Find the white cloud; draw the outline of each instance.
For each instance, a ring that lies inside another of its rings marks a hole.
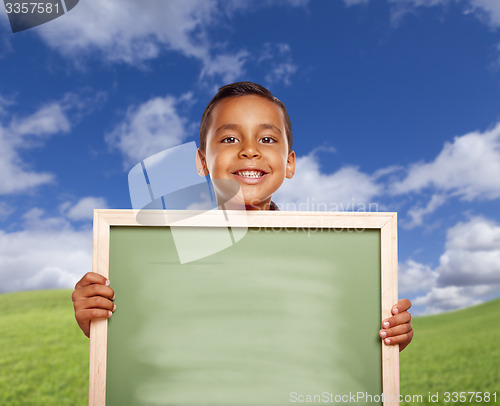
[[[77,56],[83,53],[98,51],[108,60],[131,63],[156,57],[164,48],[182,51],[186,56],[202,58],[206,56],[206,51],[203,46],[205,39],[203,33],[195,39],[193,33],[214,17],[216,2],[203,0],[186,0],[181,2],[146,0],[139,2],[128,0],[117,2],[110,0],[102,0],[97,8],[92,2],[82,2],[69,14],[50,23],[50,27],[40,26],[39,33],[48,44],[67,56]]]
[[[391,18],[392,22],[397,24],[405,15],[415,13],[418,8],[423,7],[429,7],[446,6],[451,4],[462,7],[465,6],[464,15],[473,14],[479,19],[494,29],[500,28],[500,1],[496,0],[386,0],[391,6]],[[362,4],[367,4],[371,0],[344,0],[344,4],[348,7],[353,5]]]
[[[79,221],[84,220],[92,220],[93,216],[93,209],[104,209],[108,208],[108,204],[104,198],[88,196],[81,199],[76,203],[74,204],[71,202],[66,202],[61,205],[61,211],[63,215],[71,220]]]
[[[413,301],[414,306],[425,306],[425,310],[424,314],[434,314],[458,309],[471,306],[483,302],[480,298],[483,297],[490,296],[500,289],[500,285],[493,286],[483,285],[482,286],[462,287],[450,286],[442,288],[435,288],[425,295],[418,298]]]
[[[0,200],[0,220],[6,219],[9,216],[14,212],[14,209],[7,204],[8,203],[2,202]]]
[[[190,130],[194,127],[183,117],[178,113],[178,107],[183,103],[189,102],[190,94],[178,98],[168,95],[164,97],[156,97],[138,106],[133,106],[128,109],[124,121],[116,126],[105,138],[109,145],[119,150],[123,155],[125,169],[146,158],[158,152],[180,144],[191,134]]]
[[[225,84],[234,82],[244,74],[244,65],[251,55],[245,50],[241,50],[234,54],[223,54],[215,56],[205,63],[200,75],[201,78],[219,75],[224,83]]]
[[[49,46],[73,60],[80,60],[91,53],[96,52],[107,61],[141,65],[146,61],[155,58],[165,51],[174,51],[200,62],[202,66],[201,77],[208,75],[220,75],[226,82],[242,75],[244,64],[249,57],[243,49],[237,53],[226,51],[226,44],[217,43],[210,38],[209,30],[226,24],[227,17],[236,12],[250,12],[262,7],[274,5],[301,7],[307,4],[309,0],[269,0],[256,3],[248,1],[234,0],[194,0],[172,1],[144,0],[138,2],[134,0],[101,0],[97,8],[93,2],[80,2],[78,6],[65,16],[39,28],[38,32]],[[222,61],[231,61],[234,65],[224,65]]]
[[[368,211],[368,205],[374,196],[378,195],[381,191],[381,186],[377,184],[373,176],[361,172],[355,167],[346,166],[331,174],[325,174],[321,172],[318,160],[314,152],[308,155],[298,158],[295,177],[290,180],[286,180],[273,199],[285,210],[356,210],[364,208]]]
[[[497,0],[386,0],[391,6],[391,19],[393,23],[398,24],[405,15],[410,14],[414,14],[421,7],[428,7],[447,6],[451,4],[461,7],[466,6],[467,8],[462,12],[467,15],[472,14],[495,30],[500,27],[500,2]],[[360,4],[367,4],[371,0],[344,0],[344,3],[347,7]]]
[[[24,216],[25,226],[24,230],[9,233],[0,230],[0,293],[23,290],[57,288],[71,288],[87,272],[91,270],[91,250],[92,236],[91,231],[76,231],[62,218],[45,218],[43,212],[39,209],[33,209]]]
[[[500,2],[497,0],[468,0],[471,6],[473,11],[477,14],[479,18],[485,20],[492,28],[496,28],[500,27]]]
[[[42,107],[37,111],[29,116],[19,119],[15,117],[10,124],[9,129],[13,134],[13,137],[17,139],[25,135],[33,135],[38,136],[69,132],[70,128],[70,122],[63,109],[63,106],[58,102],[53,102]]]
[[[263,48],[262,53],[258,60],[258,64],[265,65],[267,73],[265,77],[265,80],[268,85],[281,82],[287,85],[291,85],[291,76],[297,71],[298,67],[293,63],[291,55],[291,49],[289,44],[283,43],[271,44],[273,43],[266,43]]]
[[[39,147],[51,136],[58,134],[68,133],[83,114],[87,114],[104,98],[100,92],[90,96],[84,92],[78,95],[71,93],[66,94],[58,101],[52,101],[43,105],[33,113],[23,116],[8,114],[9,110],[16,104],[13,100],[9,100],[0,97],[0,174],[0,195],[24,192],[34,187],[53,181],[55,175],[44,172],[38,172],[32,169],[28,163],[21,158],[20,151]]]
[[[420,295],[413,301],[413,305],[421,307],[420,313],[428,314],[452,310],[476,304],[500,295],[500,225],[482,217],[475,217],[466,222],[460,222],[448,230],[444,253],[441,255],[439,264],[435,269],[408,259],[406,263],[400,265],[400,295],[405,296],[409,293],[416,292]]]
[[[431,198],[425,207],[417,206],[412,207],[408,210],[408,214],[411,218],[411,222],[407,223],[402,222],[402,226],[409,229],[422,225],[425,216],[432,213],[446,202],[446,195],[434,194]]]
[[[453,0],[386,0],[391,6],[391,20],[393,24],[399,24],[402,18],[408,14],[413,14],[420,7],[429,7],[440,6],[448,4]],[[348,7],[361,4],[368,4],[371,0],[343,0],[345,5]]]
[[[3,146],[0,149],[0,172],[3,176],[0,176],[0,194],[9,194],[22,192],[32,188],[53,181],[53,175],[48,173],[41,172],[37,172],[30,170],[28,165],[22,160],[13,144],[15,144],[12,139],[7,136],[5,129],[0,128],[0,144]]]
[[[1,117],[6,113],[6,109],[16,103],[15,102],[12,98],[10,98],[6,97],[2,95],[0,95],[0,117]]]
[[[22,118],[14,117],[7,126],[0,126],[0,144],[3,146],[0,149],[0,172],[2,175],[0,178],[0,194],[8,194],[21,192],[36,186],[53,181],[53,175],[48,173],[41,173],[30,170],[29,165],[20,158],[19,150],[23,149],[32,148],[38,144],[37,137],[42,136],[47,137],[59,133],[69,131],[70,126],[69,121],[62,108],[58,103],[50,103],[42,107],[34,113]]]
[[[409,220],[402,219],[401,225],[409,229],[424,224],[425,218],[447,203],[451,198],[458,197],[465,201],[482,200],[491,200],[500,198],[500,177],[494,174],[500,173],[500,123],[493,128],[484,132],[478,131],[454,138],[451,142],[446,142],[441,152],[431,162],[420,162],[409,166],[407,170],[400,167],[391,167],[383,168],[372,173],[364,173],[354,166],[346,166],[331,174],[322,172],[315,152],[297,159],[297,169],[294,179],[286,181],[273,198],[284,208],[300,207],[305,210],[351,210],[364,209],[370,212],[377,208],[373,199],[392,198],[404,195],[404,202],[398,202],[400,209],[403,205],[412,204],[407,212]],[[415,198],[425,192],[430,192],[430,199],[425,203],[415,203]],[[374,208],[366,207],[368,203],[373,203]],[[364,208],[358,203],[365,203]]]
[[[492,221],[481,217],[477,217],[465,222],[460,222],[447,231],[446,252],[440,257],[440,264],[437,270],[439,274],[438,284],[442,286],[452,285],[457,286],[464,286],[474,284],[500,284],[500,226]]]
[[[371,0],[344,0],[345,5],[349,7],[350,6],[361,4],[366,4]]]
[[[89,88],[84,88],[76,92],[65,93],[60,102],[64,106],[64,110],[69,112],[71,116],[71,121],[73,125],[81,120],[84,116],[89,115],[94,111],[102,107],[102,105],[106,102],[107,94],[102,91],[94,91]]]
[[[267,2],[268,4],[272,4],[277,3],[275,4],[290,5],[298,7],[301,6],[306,6],[309,2],[311,0],[268,0]],[[241,1],[239,0],[232,0],[235,1]]]
[[[409,293],[421,291],[428,291],[435,287],[438,275],[430,266],[422,264],[412,260],[408,260],[404,263],[399,265],[399,286],[400,296],[407,296]]]
[[[290,79],[293,74],[297,71],[297,66],[291,62],[280,62],[273,67],[270,73],[266,75],[265,79],[267,83],[273,83],[282,82],[286,85],[290,85],[291,83]]]
[[[413,13],[420,7],[429,7],[444,6],[455,3],[459,6],[465,5],[468,7],[464,12],[464,14],[469,14],[473,13],[479,19],[494,29],[500,27],[500,2],[497,0],[440,0],[388,0],[388,2],[392,4],[391,13],[392,22],[398,22],[405,14]],[[343,0],[348,3],[357,3],[358,0]]]
[[[392,3],[396,4],[416,7],[420,7],[424,6],[427,7],[431,7],[446,4],[450,2],[450,0],[388,0],[389,3]]]
[[[500,123],[494,128],[483,133],[477,131],[454,138],[453,142],[447,142],[440,153],[433,161],[426,163],[417,163],[410,167],[407,177],[403,180],[394,184],[391,189],[394,193],[399,194],[411,192],[418,192],[426,188],[432,187],[441,192],[446,192],[457,195],[466,200],[470,201],[476,199],[495,199],[500,197],[500,177],[493,175],[500,173]]]

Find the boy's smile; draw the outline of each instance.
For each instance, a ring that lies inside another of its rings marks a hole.
[[[199,151],[197,158],[197,164],[198,172],[202,175],[210,174],[215,186],[218,199],[225,201],[230,200],[234,193],[218,186],[217,179],[231,180],[239,185],[244,199],[244,203],[247,209],[269,209],[272,194],[278,190],[285,178],[292,178],[295,170],[295,155],[293,151],[289,151],[282,110],[277,104],[263,97],[255,95],[244,95],[246,96],[231,97],[220,100],[211,113],[210,124],[207,134],[206,151]]]

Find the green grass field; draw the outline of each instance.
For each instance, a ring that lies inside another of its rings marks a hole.
[[[86,405],[88,382],[88,341],[79,330],[74,319],[70,290],[11,293],[0,295],[0,405],[16,406],[39,405]],[[445,392],[496,392],[498,405],[500,400],[500,299],[481,305],[441,315],[415,318],[413,323],[416,334],[413,343],[401,355],[401,393],[405,395],[422,395],[423,401],[405,402],[401,405],[442,405],[459,404],[472,405],[495,404],[491,402],[445,402]],[[429,394],[439,393],[439,402],[432,403],[427,400]]]
[[[414,318],[413,323],[415,334],[413,342],[400,356],[401,394],[422,394],[426,405],[464,404],[469,405],[496,404],[492,401],[488,402],[469,401],[463,402],[445,402],[445,392],[497,392],[497,404],[500,404],[500,298],[480,305],[439,315]],[[427,402],[428,394],[439,392],[439,403]],[[410,405],[416,403],[408,402],[401,405]]]
[[[88,401],[88,340],[80,331],[74,319],[71,292],[67,290],[12,293],[0,295],[0,405],[47,405],[86,405]]]

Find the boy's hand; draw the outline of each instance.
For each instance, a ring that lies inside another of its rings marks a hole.
[[[399,351],[402,351],[411,341],[414,335],[411,322],[411,315],[407,310],[412,306],[411,302],[407,299],[400,299],[392,309],[393,316],[387,319],[383,320],[382,325],[383,329],[379,330],[379,336],[383,339],[385,344],[392,345],[399,344]]]
[[[72,295],[75,313],[75,317],[80,328],[88,338],[90,335],[90,321],[96,319],[109,318],[116,307],[112,301],[115,295],[113,289],[109,287],[109,281],[103,276],[93,272],[89,272],[75,285],[75,289]]]

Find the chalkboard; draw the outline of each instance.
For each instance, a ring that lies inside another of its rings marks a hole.
[[[396,348],[384,346],[378,336],[381,319],[390,315],[390,308],[397,300],[396,214],[390,213],[236,212],[147,211],[140,219],[137,211],[103,210],[94,214],[94,270],[108,277],[115,292],[117,309],[111,319],[92,322],[91,335],[90,405],[283,405],[328,402],[332,404],[396,404],[399,387],[398,353]]]

